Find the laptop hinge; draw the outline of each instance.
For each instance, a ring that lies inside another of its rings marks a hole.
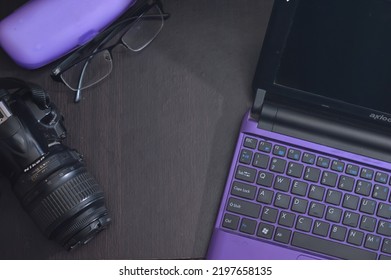
[[[256,92],[255,97],[252,108],[251,109],[251,114],[253,118],[258,120],[261,114],[264,101],[265,100],[266,92],[265,90],[261,89],[258,88]]]
[[[276,103],[265,101],[263,104],[258,124],[259,128],[305,140],[327,146],[381,160],[391,162],[391,132],[382,128],[347,117],[324,111],[313,112],[307,108],[301,108],[297,106],[277,105]]]

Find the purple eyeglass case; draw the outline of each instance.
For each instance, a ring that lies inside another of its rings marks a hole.
[[[61,57],[92,39],[103,29],[111,23],[138,0],[31,0],[0,22],[0,45],[16,63],[25,68],[30,69],[35,69],[43,66]]]

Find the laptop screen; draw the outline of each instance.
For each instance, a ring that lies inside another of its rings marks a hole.
[[[373,109],[382,112],[391,112],[391,2],[384,0],[301,0],[297,6],[294,18],[283,48],[274,82],[275,84],[311,93],[328,98],[340,100],[352,104]]]

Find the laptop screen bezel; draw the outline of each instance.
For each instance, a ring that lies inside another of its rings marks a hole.
[[[285,86],[275,83],[278,72],[281,59],[291,27],[293,22],[297,7],[302,0],[275,0],[267,29],[253,82],[253,89],[255,94],[259,88],[267,92],[267,99],[276,100],[281,100],[281,98],[287,98],[311,110],[320,110],[328,112],[331,114],[341,114],[371,122],[375,121],[378,125],[391,126],[391,114],[389,113],[348,103],[343,101],[329,98],[316,94]],[[382,120],[378,117],[381,116]]]

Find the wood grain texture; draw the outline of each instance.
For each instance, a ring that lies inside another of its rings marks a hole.
[[[21,69],[0,49],[0,76],[14,76],[35,82],[45,87],[64,116],[68,134],[65,143],[84,154],[88,169],[97,179],[104,190],[108,208],[113,218],[112,225],[84,247],[69,253],[43,236],[20,206],[5,179],[1,179],[0,216],[0,259],[109,259],[204,258],[231,159],[241,119],[252,102],[251,83],[272,5],[272,0],[186,0],[164,0],[165,11],[172,13],[161,33],[149,47],[140,53],[134,54],[120,47],[113,52],[114,69],[110,76],[103,82],[83,92],[83,100],[78,104],[73,104],[73,94],[66,87],[51,80],[49,76],[50,66],[31,71]],[[0,18],[4,17],[25,1],[12,1],[0,0]]]

